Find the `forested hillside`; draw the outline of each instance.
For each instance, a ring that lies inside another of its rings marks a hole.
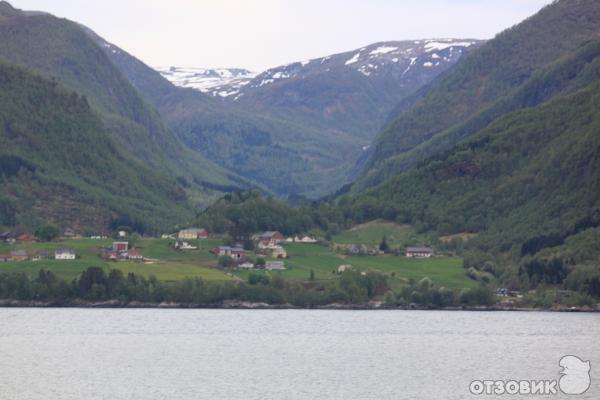
[[[387,126],[374,143],[374,150],[361,179],[354,186],[355,191],[377,184],[431,156],[450,148],[464,137],[474,134],[501,115],[528,104],[507,105],[507,96],[512,97],[538,72],[546,68],[560,58],[568,56],[585,42],[599,35],[600,17],[600,3],[593,0],[565,0],[553,3],[520,24],[501,33],[467,56],[462,63],[444,77],[430,86],[426,94],[412,108],[402,107],[403,112]],[[547,99],[554,93],[548,93],[536,101]]]
[[[49,221],[81,232],[92,231],[100,232],[120,224],[128,225],[141,232],[158,230],[162,226],[184,221],[192,215],[186,207],[186,194],[173,179],[157,170],[152,170],[124,155],[119,147],[107,133],[101,118],[95,113],[85,97],[73,91],[66,91],[55,81],[48,80],[19,67],[0,61],[0,226],[38,226]]]
[[[129,156],[149,167],[178,178],[197,201],[206,203],[212,195],[208,189],[212,187],[248,187],[245,181],[215,165],[197,153],[183,146],[171,131],[166,128],[157,112],[146,102],[94,41],[90,39],[81,26],[73,22],[42,13],[29,13],[14,9],[8,2],[0,2],[0,58],[16,64],[26,66],[43,75],[57,80],[61,85],[86,97],[90,105],[101,116],[103,123],[115,142]]]

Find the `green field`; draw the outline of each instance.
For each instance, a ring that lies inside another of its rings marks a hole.
[[[416,233],[413,227],[409,225],[401,225],[391,222],[387,222],[379,220],[375,220],[367,223],[358,225],[340,233],[334,236],[332,240],[336,243],[343,244],[364,244],[368,246],[374,246],[379,245],[384,235],[390,247],[404,247],[408,245],[413,245],[422,244],[428,241],[428,237]]]
[[[190,277],[200,277],[208,281],[223,281],[235,279],[247,279],[249,271],[234,271],[232,275],[217,268],[217,257],[209,251],[221,243],[220,239],[211,238],[206,240],[189,241],[201,248],[191,251],[176,251],[170,246],[172,239],[139,239],[135,241],[135,247],[141,250],[145,258],[151,260],[144,262],[109,262],[98,257],[98,249],[111,244],[112,239],[102,240],[78,239],[61,241],[50,243],[36,243],[13,246],[0,245],[0,253],[23,248],[31,253],[42,249],[51,251],[60,247],[74,248],[78,256],[77,260],[71,261],[46,260],[21,262],[0,263],[0,272],[23,272],[34,275],[42,268],[52,271],[60,277],[69,280],[76,278],[81,272],[90,266],[98,266],[108,270],[115,268],[127,273],[132,272],[148,277],[152,275],[163,281],[175,281]],[[316,280],[324,281],[337,279],[336,268],[342,264],[351,264],[354,268],[363,271],[378,271],[389,275],[392,286],[400,286],[410,279],[420,279],[427,276],[437,285],[455,288],[476,286],[476,282],[466,277],[460,257],[436,257],[429,259],[411,259],[401,256],[388,255],[382,256],[348,256],[333,251],[329,246],[318,244],[284,243],[289,258],[285,260],[286,270],[280,273],[287,279],[301,281],[308,280],[312,269]],[[334,237],[334,241],[339,244],[362,243],[373,246],[378,244],[382,236],[386,235],[391,246],[400,246],[407,241],[422,239],[408,226],[379,222],[373,222],[355,227]],[[254,254],[248,256],[254,260],[261,256]]]
[[[28,274],[37,274],[40,269],[48,269],[64,279],[70,280],[77,277],[81,272],[91,266],[99,266],[106,270],[119,269],[126,273],[132,272],[147,277],[153,275],[160,280],[167,281],[174,281],[183,279],[187,277],[198,277],[210,281],[223,281],[235,279],[222,271],[212,268],[216,263],[216,258],[209,251],[218,241],[210,240],[198,241],[202,249],[186,252],[177,251],[169,247],[170,240],[156,239],[145,239],[136,241],[136,247],[141,250],[145,257],[158,260],[151,263],[146,263],[129,261],[113,262],[106,261],[97,256],[99,248],[110,245],[112,240],[73,239],[49,243],[35,243],[12,246],[4,245],[0,246],[0,253],[21,249],[33,252],[40,250],[52,250],[62,247],[74,248],[78,256],[77,260],[48,260],[0,263],[0,272],[24,272]]]
[[[348,264],[362,271],[379,271],[390,275],[392,286],[398,286],[404,283],[409,279],[420,279],[428,276],[436,285],[456,288],[477,286],[476,282],[468,278],[462,265],[462,259],[458,257],[436,257],[429,259],[413,259],[402,256],[387,255],[383,256],[349,256],[335,253],[328,247],[316,244],[303,244],[291,243],[283,245],[288,252],[289,258],[285,260],[286,270],[281,272],[285,278],[296,280],[307,280],[312,269],[317,280],[329,280],[336,279],[337,275],[335,271],[339,265]],[[246,270],[235,274],[243,278],[249,274]]]

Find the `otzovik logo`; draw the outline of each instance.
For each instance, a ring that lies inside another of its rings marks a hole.
[[[478,380],[471,382],[469,389],[472,394],[479,395],[500,395],[504,394],[513,395],[554,395],[558,394],[558,390],[565,394],[572,395],[579,395],[585,393],[589,388],[591,383],[590,374],[590,361],[584,361],[577,357],[572,355],[568,355],[561,358],[559,362],[561,369],[559,372],[560,376],[558,380]]]

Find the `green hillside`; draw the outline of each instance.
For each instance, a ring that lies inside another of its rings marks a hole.
[[[154,169],[158,169],[178,179],[194,198],[206,203],[213,194],[209,187],[248,187],[247,183],[235,175],[215,165],[196,152],[191,151],[181,144],[172,132],[165,127],[157,112],[149,105],[114,65],[102,49],[88,35],[81,26],[73,22],[42,13],[27,13],[13,8],[6,2],[0,2],[0,57],[13,63],[26,66],[47,77],[57,80],[61,85],[86,97],[91,107],[101,115],[104,124],[116,143],[131,157]]]
[[[598,27],[600,23],[600,3],[593,0],[563,0],[551,4],[532,17],[498,35],[467,56],[455,69],[429,87],[428,91],[415,105],[397,116],[378,137],[374,144],[374,149],[363,176],[354,186],[355,190],[375,185],[433,155],[450,148],[464,137],[474,134],[502,114],[546,100],[556,93],[542,93],[546,88],[537,88],[541,98],[530,98],[520,104],[503,104],[506,96],[513,97],[538,72],[546,68],[560,58],[570,55],[586,41],[598,36]]]
[[[174,180],[158,171],[152,171],[140,163],[126,156],[107,133],[101,118],[93,111],[86,98],[74,92],[65,90],[54,81],[47,80],[22,68],[0,62],[0,202],[0,225],[10,226],[15,225],[36,226],[47,221],[78,230],[104,230],[117,220],[133,226],[140,230],[156,230],[165,225],[181,222],[190,216],[185,193]]]

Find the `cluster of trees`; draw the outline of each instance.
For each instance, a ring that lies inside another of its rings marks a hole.
[[[339,280],[328,282],[319,282],[312,280],[306,282],[286,281],[281,274],[250,273],[246,282],[208,283],[199,278],[172,282],[162,282],[153,277],[147,278],[131,273],[125,275],[122,271],[113,269],[108,272],[98,267],[88,267],[78,278],[68,282],[59,278],[52,271],[40,270],[36,277],[22,273],[0,274],[0,298],[8,299],[44,301],[63,303],[79,299],[90,301],[118,300],[122,305],[132,301],[159,303],[170,302],[194,305],[217,305],[228,300],[259,302],[270,304],[288,304],[304,307],[311,307],[335,303],[360,305],[382,297],[388,305],[403,305],[413,303],[421,305],[446,306],[461,304],[476,305],[493,304],[493,295],[486,288],[458,291],[435,287],[428,278],[410,284],[395,293],[390,290],[387,275],[375,272],[362,273],[357,270],[349,270],[342,273]]]
[[[418,281],[412,281],[401,289],[397,291],[388,291],[384,297],[384,301],[387,305],[406,306],[411,304],[435,306],[436,307],[465,306],[491,305],[495,303],[495,294],[488,288],[483,286],[476,288],[467,288],[459,290],[435,286],[430,279],[426,277]]]
[[[68,282],[59,278],[52,271],[41,270],[33,277],[23,273],[0,273],[0,298],[7,299],[66,302],[78,299],[93,301],[117,300],[124,304],[131,301],[150,302],[173,302],[187,304],[205,305],[218,304],[227,300],[262,302],[270,304],[289,304],[306,307],[337,303],[364,304],[388,291],[387,276],[372,272],[362,274],[357,271],[349,271],[342,274],[339,282],[320,283],[314,282],[308,285],[297,282],[287,281],[279,274],[269,275],[265,273],[254,272],[249,275],[247,282],[208,283],[199,278],[182,280],[177,282],[162,282],[153,277],[148,278],[132,273],[125,275],[122,271],[114,269],[107,272],[99,267],[88,267],[78,278]]]

